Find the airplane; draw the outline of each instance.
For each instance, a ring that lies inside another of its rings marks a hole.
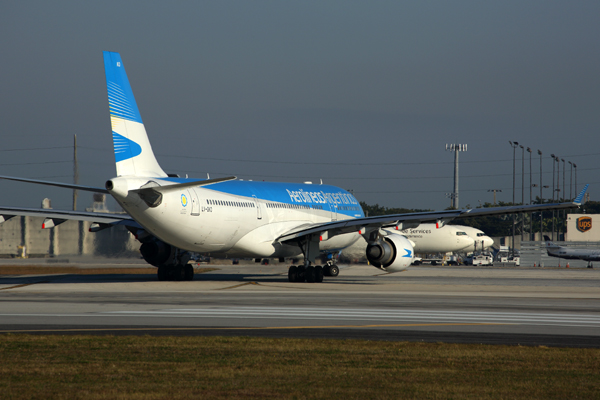
[[[554,244],[548,236],[544,235],[546,243],[547,254],[552,257],[567,259],[578,259],[583,260],[588,262],[588,267],[591,268],[593,261],[600,261],[600,250],[578,249],[570,248],[561,246]]]
[[[493,245],[494,243],[493,239],[480,230],[469,226],[455,225],[451,225],[454,227],[465,232],[469,237],[473,239],[473,244],[461,250],[467,253],[477,251],[481,251],[485,250]]]
[[[371,265],[389,273],[406,270],[414,259],[414,249],[408,238],[392,231],[415,228],[422,223],[436,223],[440,227],[457,218],[579,207],[587,186],[573,202],[536,205],[438,211],[365,217],[357,199],[347,191],[331,185],[244,181],[233,176],[213,179],[191,179],[165,173],[156,160],[119,52],[103,52],[117,176],[106,181],[104,188],[7,176],[2,179],[110,194],[128,215],[120,215],[91,212],[5,207],[0,207],[0,222],[18,215],[45,217],[42,228],[52,228],[69,219],[91,222],[90,230],[94,232],[122,224],[141,242],[140,255],[150,264],[157,268],[158,281],[192,281],[194,272],[188,263],[193,252],[242,258],[286,258],[303,256],[302,264],[288,267],[288,281],[293,282],[323,282],[323,276],[338,276],[339,268],[331,258],[324,266],[316,265],[317,258],[323,253],[333,254],[351,245],[362,236],[367,242],[366,255]]]
[[[424,223],[415,228],[404,229],[398,232],[411,240],[415,253],[444,253],[460,251],[474,246],[474,240],[463,230],[461,226],[448,225],[438,228],[432,223]]]

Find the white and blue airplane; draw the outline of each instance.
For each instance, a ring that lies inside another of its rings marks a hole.
[[[444,225],[453,218],[578,207],[587,186],[574,202],[539,205],[440,211],[365,217],[357,199],[346,190],[328,185],[244,181],[231,177],[204,180],[181,178],[166,174],[156,160],[120,56],[114,52],[103,52],[117,176],[107,181],[104,188],[3,176],[4,179],[110,194],[128,214],[123,215],[89,212],[21,208],[17,207],[0,207],[0,222],[17,215],[45,217],[43,228],[51,228],[69,219],[92,221],[90,230],[96,231],[116,225],[125,225],[141,243],[140,251],[146,261],[156,267],[159,280],[193,280],[193,268],[188,264],[191,252],[227,255],[231,257],[280,258],[303,256],[303,264],[287,269],[290,282],[321,282],[324,276],[336,276],[340,271],[332,260],[324,266],[315,265],[321,253],[336,253],[362,238],[367,241],[366,255],[371,265],[388,272],[404,271],[413,262],[414,252],[410,240],[396,232],[429,222]]]

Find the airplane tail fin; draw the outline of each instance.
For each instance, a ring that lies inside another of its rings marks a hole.
[[[556,248],[561,247],[556,245],[552,242],[550,237],[546,235],[544,235],[544,239],[546,243],[546,247],[549,248]]]
[[[589,184],[586,184],[583,189],[576,198],[575,197],[574,203],[578,205],[581,205],[583,198],[589,186]]]
[[[111,120],[114,150],[117,176],[134,176],[163,177],[167,176],[158,163],[154,155],[127,76],[119,53],[103,51],[108,96]]]

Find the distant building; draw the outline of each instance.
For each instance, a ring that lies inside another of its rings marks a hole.
[[[600,242],[600,214],[567,214],[567,232],[566,241],[579,242],[583,242],[587,241],[594,242]]]

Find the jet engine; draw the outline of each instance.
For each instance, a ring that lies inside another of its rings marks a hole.
[[[141,243],[140,251],[145,261],[152,265],[157,267],[163,265],[167,264],[175,258],[177,249],[174,247],[159,240],[155,239]]]
[[[377,241],[369,243],[366,249],[366,256],[371,265],[388,272],[396,272],[404,270],[410,266],[414,258],[413,247],[408,239],[401,235],[392,233],[380,238]]]

